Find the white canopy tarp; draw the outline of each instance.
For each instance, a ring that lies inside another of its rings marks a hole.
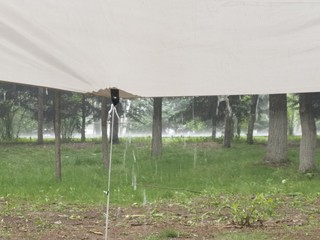
[[[111,88],[119,88],[123,97],[127,97],[131,94],[146,97],[171,96],[253,94],[287,93],[320,91],[320,0],[314,0],[143,0],[0,0],[0,80],[67,90],[78,92],[94,92]]]

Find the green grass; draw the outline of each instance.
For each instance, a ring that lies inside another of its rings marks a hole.
[[[164,140],[164,153],[162,158],[155,161],[150,158],[150,138],[132,139],[131,143],[124,138],[121,145],[114,145],[110,199],[112,204],[126,205],[138,203],[158,201],[163,199],[186,198],[199,194],[254,194],[258,193],[283,194],[298,194],[317,195],[320,183],[320,175],[316,174],[312,177],[298,173],[298,148],[289,148],[290,165],[283,167],[270,167],[261,163],[266,149],[261,138],[259,144],[248,146],[240,140],[235,143],[231,149],[226,149],[202,145],[203,142],[210,143],[209,138],[169,138]],[[53,143],[40,146],[33,144],[4,144],[0,146],[0,197],[8,198],[19,201],[26,201],[44,203],[72,203],[95,204],[105,203],[106,197],[104,193],[107,187],[107,172],[103,169],[102,160],[101,145],[93,142],[84,146],[79,143],[70,143],[62,145],[62,183],[55,182],[54,147]],[[136,176],[136,191],[132,185],[134,176]],[[319,164],[320,155],[318,150],[316,157]]]

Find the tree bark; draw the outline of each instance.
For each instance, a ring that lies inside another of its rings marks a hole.
[[[218,101],[218,97],[216,96],[210,96],[209,99],[210,104],[212,113],[212,135],[211,135],[213,140],[217,139],[216,138],[217,121],[217,113]]]
[[[39,144],[43,144],[43,133],[44,115],[44,88],[42,87],[38,87],[38,123],[37,136],[38,134],[37,143]]]
[[[288,132],[289,136],[293,136],[294,134],[294,125],[295,113],[293,109],[291,109],[291,115],[289,112],[288,117],[289,115],[288,124]]]
[[[7,92],[6,91],[4,97],[6,108],[6,109],[5,113],[3,117],[5,129],[5,133],[4,138],[8,140],[12,140],[14,137],[13,120],[15,115],[17,111],[18,110],[14,108],[14,99],[18,98],[17,97],[17,93],[16,88],[17,88],[17,84],[11,82],[10,87]]]
[[[287,101],[286,94],[274,94],[269,96],[269,129],[267,149],[266,154],[264,160],[266,163],[273,164],[281,164],[287,161],[287,105]]]
[[[106,97],[102,97],[101,108],[101,123],[102,141],[103,164],[106,170],[107,169],[109,168],[109,160],[108,149],[108,145],[107,126],[107,99]]]
[[[151,154],[153,158],[160,157],[162,154],[162,98],[160,97],[158,98],[154,98],[153,107],[153,118],[152,137],[152,154]]]
[[[85,127],[86,129],[86,96],[84,95],[82,95],[82,104],[81,102],[82,115],[81,132],[81,142],[85,142],[86,140]]]
[[[226,98],[226,103],[225,120],[224,134],[223,147],[225,148],[229,148],[231,147],[231,143],[233,136],[233,115],[231,106],[229,102],[229,97]]]
[[[250,110],[248,123],[247,140],[247,144],[252,144],[254,143],[253,136],[254,126],[256,118],[256,109],[259,95],[252,95],[251,98]]]
[[[239,139],[241,136],[241,123],[242,123],[239,118],[235,117],[235,121],[234,119],[233,123],[236,123],[236,137]]]
[[[301,93],[299,97],[299,101],[300,107],[299,106],[300,113],[301,125],[302,135],[300,143],[300,154],[299,158],[300,162],[299,167],[299,171],[304,172],[311,172],[316,170],[315,154],[316,146],[316,129],[315,120],[312,103],[312,93]]]
[[[61,125],[60,110],[61,106],[60,102],[61,100],[61,95],[59,90],[55,90],[54,95],[54,121],[55,141],[55,163],[56,175],[56,179],[57,181],[61,181],[62,179],[61,166]]]

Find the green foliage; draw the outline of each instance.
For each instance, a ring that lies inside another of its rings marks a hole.
[[[33,134],[36,133],[38,112],[38,87],[25,86],[17,84],[0,82],[0,96],[4,96],[0,98],[0,136],[2,140],[12,140],[18,138],[21,133]],[[63,92],[61,95],[61,119],[62,137],[65,139],[70,139],[73,133],[80,130],[81,122],[82,109],[85,109],[86,123],[90,123],[97,114],[97,108],[94,106],[98,99],[91,97],[86,97],[84,102],[82,102],[82,95],[77,93]],[[53,91],[48,89],[44,95],[44,127],[51,130],[53,133]],[[100,113],[100,108],[98,112]]]
[[[259,97],[257,107],[257,117],[255,125],[255,129],[258,131],[264,131],[268,128],[269,118],[269,113],[268,115],[269,109],[269,95],[259,95]]]
[[[192,120],[186,123],[186,127],[188,130],[195,131],[199,131],[204,129],[205,127],[205,123],[202,121],[198,120],[194,119],[196,120]]]
[[[259,222],[262,225],[265,220],[272,216],[274,211],[275,205],[274,201],[271,197],[267,197],[263,194],[259,194],[250,200],[247,199],[249,198],[239,199],[231,205],[231,212],[234,223],[241,226],[250,226],[255,223]]]
[[[134,131],[138,131],[142,132],[146,131],[150,131],[150,130],[152,126],[152,122],[153,110],[152,103],[151,99],[147,98],[138,98],[131,101],[130,102],[130,106],[129,111],[126,115],[131,119],[130,124],[130,129]]]
[[[169,128],[174,129],[178,132],[189,130],[196,131],[201,130],[208,128],[207,123],[208,120],[211,120],[212,115],[212,111],[211,106],[209,101],[209,97],[173,97],[169,98],[163,98],[162,109],[162,126],[164,130]],[[154,101],[150,98],[142,98],[138,99],[131,100],[130,108],[128,114],[129,119],[130,117],[130,126],[131,130],[135,131],[146,132],[151,130],[152,124],[152,118],[153,114],[152,101]],[[211,127],[210,123],[208,127]]]
[[[95,104],[97,100],[96,98],[92,98],[86,97],[84,103],[82,101],[82,95],[77,93],[63,93],[61,96],[61,133],[63,139],[71,139],[73,134],[80,131],[81,125],[82,108],[82,104],[84,104],[86,123],[90,123],[93,119],[95,115],[100,115],[100,109],[96,108]],[[52,120],[53,118],[53,106],[50,106],[48,110],[49,115]]]
[[[0,82],[0,129],[1,139],[12,140],[19,137],[21,129],[24,130],[34,126],[29,109],[30,106],[34,105],[35,101],[33,97],[29,92],[33,90],[33,87],[28,87],[16,84]]]
[[[209,97],[182,97],[178,98],[163,98],[163,129],[172,128],[178,131],[188,130],[195,131],[206,130],[210,131],[212,123],[211,123],[214,112],[215,114],[215,109],[213,109],[212,102]],[[136,99],[131,101],[130,109],[128,115],[131,120],[131,130],[136,131],[141,131],[143,132],[150,131],[152,124],[152,99],[141,98],[143,99]],[[231,96],[230,100],[234,113],[238,120],[239,127],[246,128],[245,126],[249,107],[250,98],[247,96]],[[220,102],[218,114],[216,117],[217,125],[221,127],[224,119],[224,112],[225,106],[224,102]],[[260,110],[258,114],[262,115],[262,110]]]
[[[36,127],[36,122],[32,120],[30,111],[27,111],[21,107],[17,107],[11,106],[11,110],[10,111],[6,113],[5,117],[1,118],[0,121],[0,130],[1,138],[2,140],[11,141],[16,141],[19,137],[21,133],[26,132],[32,132]]]

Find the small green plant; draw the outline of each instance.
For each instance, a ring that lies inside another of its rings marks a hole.
[[[148,236],[143,240],[155,240],[170,239],[179,237],[179,233],[175,230],[173,229],[166,229],[164,230],[158,234]]]
[[[241,226],[253,226],[251,225],[258,222],[262,225],[265,220],[267,220],[268,217],[272,216],[274,209],[274,202],[272,198],[266,198],[264,194],[260,194],[256,196],[251,200],[250,201],[247,197],[246,199],[235,202],[231,205],[231,212],[233,220],[234,223]]]
[[[174,238],[175,238],[179,237],[179,233],[176,230],[172,229],[167,229],[163,231],[158,235],[163,239]]]

